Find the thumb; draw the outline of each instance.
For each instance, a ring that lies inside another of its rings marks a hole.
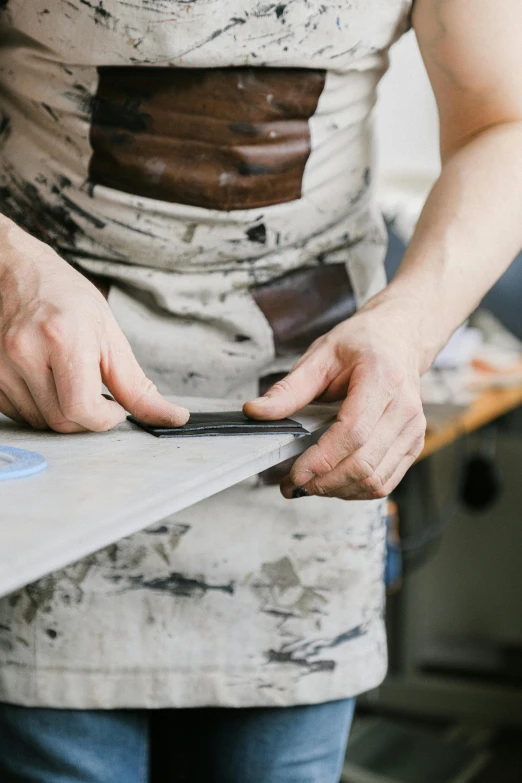
[[[332,373],[333,362],[325,362],[324,352],[317,351],[308,358],[303,358],[295,368],[285,377],[272,386],[263,396],[248,402],[243,407],[243,411],[246,416],[257,419],[278,419],[290,416],[320,396],[329,385]]]
[[[122,350],[115,353],[111,352],[111,359],[107,368],[103,368],[102,378],[104,382],[116,401],[130,413],[143,422],[151,425],[171,427],[181,426],[188,421],[190,414],[186,408],[169,402],[160,394],[152,381],[147,378],[134,356],[128,344],[123,346]]]

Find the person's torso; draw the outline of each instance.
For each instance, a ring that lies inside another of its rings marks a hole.
[[[295,0],[285,3],[252,2],[247,0],[30,0],[9,0],[0,13],[0,162],[2,182],[2,210],[33,232],[52,243],[67,257],[100,265],[122,262],[171,271],[238,271],[249,275],[255,261],[256,274],[267,277],[359,243],[372,229],[369,202],[372,157],[369,124],[377,83],[386,65],[387,49],[406,27],[412,0]]]

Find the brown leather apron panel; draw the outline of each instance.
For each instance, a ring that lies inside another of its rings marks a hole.
[[[99,68],[99,83],[93,106],[90,139],[93,151],[89,171],[90,182],[138,195],[166,201],[222,210],[254,208],[300,199],[304,168],[311,149],[308,121],[315,111],[325,82],[325,71],[291,68],[230,68],[198,69],[108,66]]]
[[[277,356],[293,355],[304,352],[315,339],[329,331],[337,324],[354,314],[356,307],[354,292],[344,262],[319,266],[300,268],[264,284],[251,287],[252,296],[272,328]]]

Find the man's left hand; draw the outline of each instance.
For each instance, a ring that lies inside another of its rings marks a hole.
[[[263,397],[245,404],[244,411],[249,417],[269,420],[290,416],[314,400],[325,402],[344,400],[336,421],[318,441],[296,460],[290,475],[281,484],[282,494],[288,498],[312,495],[337,497],[349,500],[383,498],[393,490],[422,451],[426,426],[420,395],[420,353],[415,329],[400,309],[381,305],[360,312],[314,342],[288,375],[269,389]]]

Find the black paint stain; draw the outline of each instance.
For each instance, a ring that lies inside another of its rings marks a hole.
[[[360,625],[340,634],[329,641],[321,642],[311,645],[308,643],[303,644],[292,650],[280,649],[282,650],[269,650],[266,654],[268,663],[288,663],[305,668],[311,673],[323,671],[333,671],[336,666],[336,661],[329,659],[325,659],[313,660],[314,657],[324,650],[333,648],[361,637],[367,633],[366,627]]]
[[[287,663],[305,668],[311,673],[327,671],[333,671],[336,667],[336,661],[326,659],[315,661],[310,661],[305,658],[295,657],[294,653],[269,650],[267,654],[267,659],[268,663]]]
[[[174,524],[170,526],[170,527],[164,524],[150,529],[143,530],[146,535],[153,535],[174,534],[178,536],[185,535],[190,529],[190,525],[186,524]]]
[[[266,17],[272,12],[275,7],[275,3],[273,3],[260,7],[253,11],[253,15],[258,18]]]
[[[183,57],[192,52],[204,46],[208,43],[220,36],[239,24],[245,24],[247,19],[236,18],[238,17],[231,17],[231,23],[222,28],[217,29],[208,37],[190,48],[179,53],[178,58]]]
[[[11,182],[0,189],[0,201],[2,212],[35,237],[56,247],[74,249],[77,237],[81,229],[71,217],[69,211],[63,203],[51,205],[44,201],[35,185],[18,179],[11,174]]]
[[[101,229],[105,227],[105,222],[87,212],[62,193],[61,198],[62,203],[68,208],[70,212],[74,213],[81,217],[90,223],[96,228]]]
[[[290,611],[285,611],[274,609],[263,609],[262,612],[268,615],[279,617],[286,619],[291,618],[297,618],[300,616]]]
[[[261,223],[247,230],[246,234],[250,242],[255,242],[261,244],[266,244],[266,227],[264,223]]]
[[[50,106],[45,103],[40,104],[44,110],[48,113],[55,122],[59,122],[59,118]]]
[[[55,639],[56,638],[58,634],[57,633],[54,629],[48,629],[47,628],[46,633],[51,639]]]
[[[187,244],[191,243],[194,237],[198,224],[194,222],[192,223],[188,223],[186,227],[185,231],[182,237],[182,241]]]
[[[275,9],[275,12],[278,19],[282,17],[284,12],[286,8],[286,4],[278,4]]]
[[[131,577],[129,580],[133,589],[146,589],[156,592],[167,593],[181,597],[189,597],[205,594],[212,591],[225,593],[231,595],[235,593],[235,586],[233,582],[222,585],[212,585],[200,580],[186,577],[179,573],[173,572],[166,577],[149,580],[145,580],[143,576]]]
[[[241,343],[246,342],[251,340],[252,339],[248,336],[243,334],[236,334],[234,339],[236,343]]]
[[[87,113],[91,112],[92,103],[93,99],[91,94],[85,86],[79,83],[72,84],[72,91],[67,91],[63,93],[64,97],[71,101],[78,107],[80,111]],[[64,68],[66,73],[72,74],[73,73]]]
[[[238,167],[238,172],[243,176],[262,176],[268,174],[273,173],[273,167],[266,165],[249,163],[243,160]]]
[[[0,114],[0,149],[2,148],[9,138],[11,134],[11,122],[9,117],[4,114]]]
[[[352,641],[367,634],[367,629],[363,626],[357,626],[349,630],[340,634],[333,639],[327,642],[319,642],[313,646],[307,645],[307,654],[313,656],[326,649],[331,649],[347,642]]]
[[[151,96],[137,96],[133,95],[126,98],[122,105],[118,105],[109,100],[102,97],[95,98],[93,101],[93,123],[103,127],[114,127],[132,133],[147,131],[152,118],[149,114],[140,111],[142,100]],[[119,144],[123,143],[130,137],[120,131],[111,138]]]
[[[122,221],[119,221],[114,218],[108,218],[108,221],[117,225],[124,227],[126,230],[146,236],[155,237],[156,235],[152,232],[141,229],[129,224]]]
[[[94,20],[96,24],[100,24],[107,21],[111,18],[111,14],[103,7],[103,0],[102,0],[96,5],[92,3],[87,0],[79,0],[80,3],[94,10]]]
[[[245,136],[254,137],[258,136],[260,129],[258,125],[249,123],[241,122],[236,122],[229,125],[230,132],[231,131]]]

